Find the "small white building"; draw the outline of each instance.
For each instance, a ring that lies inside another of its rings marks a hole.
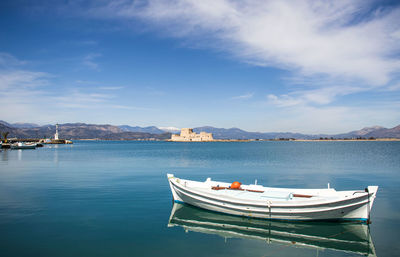
[[[213,141],[213,138],[212,133],[201,132],[198,134],[194,132],[192,128],[182,128],[181,131],[180,135],[174,134],[172,134],[171,139],[171,141],[193,142],[209,141]]]

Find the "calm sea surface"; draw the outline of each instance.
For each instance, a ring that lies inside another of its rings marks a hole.
[[[98,142],[78,141],[71,145],[54,145],[32,150],[9,150],[0,152],[0,256],[265,256],[362,256],[359,254],[383,256],[398,256],[400,249],[400,142],[239,142],[191,143],[155,142]],[[171,195],[166,176],[167,171],[181,177],[196,180],[204,180],[208,177],[222,181],[240,181],[248,185],[258,179],[258,184],[281,187],[326,187],[328,182],[337,190],[363,189],[369,185],[380,185],[372,213],[372,224],[368,226],[331,224],[312,224],[280,223],[246,219],[212,213],[187,206],[173,207]]]

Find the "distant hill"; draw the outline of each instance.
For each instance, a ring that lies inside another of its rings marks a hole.
[[[130,132],[138,132],[156,134],[162,134],[166,132],[162,130],[155,126],[141,127],[137,126],[133,127],[128,125],[121,125],[117,127],[121,128],[123,131]]]
[[[6,132],[10,132],[15,129],[11,127],[12,126],[5,125],[9,123],[3,123],[1,120],[0,123],[0,133]],[[1,133],[0,135],[2,136]]]
[[[384,128],[377,129],[366,134],[367,137],[384,138],[400,138],[400,125],[390,129]]]
[[[59,132],[60,138],[67,139],[95,139],[118,140],[148,139],[150,138],[161,139],[167,139],[171,137],[171,133],[158,133],[158,134],[139,132],[133,132],[125,131],[117,126],[109,125],[102,125],[79,123],[68,123],[64,124],[59,124]],[[37,127],[23,128],[14,127],[8,123],[11,126],[6,126],[4,122],[0,122],[0,131],[3,132],[7,131],[11,134],[7,137],[11,138],[15,137],[20,138],[50,138],[54,136],[55,130],[55,125],[49,125]]]
[[[213,133],[213,137],[216,139],[273,139],[284,138],[309,139],[316,138],[319,136],[315,136],[297,133],[283,132],[270,132],[266,133],[258,132],[249,132],[236,128],[224,129],[226,128],[216,128],[208,126],[200,127],[194,128],[194,132],[198,133],[202,131],[210,133]]]
[[[366,127],[360,130],[354,131],[349,132],[349,133],[333,135],[334,138],[360,138],[358,137],[367,138],[400,138],[400,125],[398,126],[390,129],[386,128],[380,126]]]
[[[158,139],[170,139],[171,133],[165,131],[165,127],[164,129],[153,126],[144,127],[124,125],[118,126],[103,124],[103,125],[79,123],[68,123],[59,125],[59,133],[61,138],[68,139],[97,139],[120,140],[145,139],[153,138]],[[362,129],[341,134],[331,135],[319,134],[321,135],[311,135],[298,133],[284,132],[250,132],[237,128],[218,128],[207,126],[194,128],[194,131],[198,133],[202,131],[212,133],[215,139],[267,139],[292,138],[297,139],[340,138],[400,138],[400,125],[393,128],[386,128],[378,126],[368,127]],[[0,132],[10,131],[9,138],[15,137],[20,138],[49,138],[54,136],[55,130],[55,125],[49,125],[41,126],[30,123],[23,123],[11,124],[4,121],[0,121]],[[172,131],[177,131],[172,126]]]
[[[0,120],[0,124],[4,126],[11,127],[13,126],[11,124],[6,122],[2,120]]]
[[[269,132],[265,133],[261,132],[249,132],[236,128],[224,129],[226,128],[218,128],[207,126],[194,128],[194,131],[198,133],[202,131],[210,133],[213,133],[213,137],[216,139],[276,139],[283,138],[306,139],[333,138],[337,139],[344,138],[350,139],[353,138],[400,138],[400,125],[390,129],[379,126],[368,127],[358,130],[342,134],[332,134],[334,135],[323,134],[313,135],[297,133],[285,132]]]
[[[32,123],[13,123],[12,126],[18,128],[31,128],[40,127],[40,125]]]
[[[20,128],[29,128],[40,127],[40,125],[33,123],[22,123],[20,122],[11,124],[4,121],[0,120],[0,124],[1,124],[5,125],[9,127]]]

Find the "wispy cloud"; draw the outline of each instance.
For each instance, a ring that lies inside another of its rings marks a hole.
[[[397,110],[400,108],[400,102],[391,101],[380,104],[375,103],[368,106],[318,106],[318,107],[307,105],[286,105],[285,108],[277,109],[273,109],[273,113],[267,114],[269,126],[269,131],[281,131],[283,127],[288,131],[315,134],[324,133],[331,134],[348,132],[352,130],[359,129],[366,126],[381,125],[389,127],[397,125],[400,118],[400,114]]]
[[[8,54],[3,54],[0,58],[0,62],[6,60],[8,65],[5,67],[0,67],[0,98],[2,102],[1,118],[6,120],[13,121],[19,120],[28,121],[36,121],[31,117],[37,117],[36,114],[40,112],[37,107],[39,99],[47,99],[48,93],[45,88],[49,86],[49,80],[52,76],[50,74],[43,72],[31,71],[22,69],[19,67],[27,62],[18,60],[16,57]]]
[[[27,61],[23,61],[10,54],[6,53],[0,53],[0,91],[13,90],[28,88],[33,88],[35,87],[47,85],[50,74],[43,72],[39,72],[26,70],[21,66],[26,65]]]
[[[296,90],[287,94],[278,95],[270,94],[267,95],[267,99],[270,103],[280,107],[284,107],[300,105],[324,105],[331,104],[339,96],[351,94],[364,91],[366,87],[361,87],[356,85],[348,86],[341,86],[319,87],[312,89],[300,90]]]
[[[97,110],[108,112],[113,109],[118,110],[142,111],[153,110],[148,108],[137,106],[121,104],[116,91],[124,87],[99,87],[97,82],[91,81],[76,81],[77,84],[84,84],[91,85],[91,87],[73,86],[63,89],[61,93],[58,86],[53,82],[54,75],[45,72],[33,71],[20,68],[25,62],[9,54],[1,54],[0,60],[12,60],[6,68],[0,66],[0,99],[2,99],[2,106],[1,119],[7,120],[12,122],[18,120],[36,122],[53,122],[56,120],[69,120],[74,121],[73,116],[78,120],[82,120],[79,113],[86,110],[90,112]],[[86,119],[93,113],[88,113]]]
[[[76,80],[75,83],[79,85],[88,86],[93,88],[96,89],[110,91],[120,90],[126,87],[122,86],[103,86],[104,83],[96,81],[84,80]],[[95,87],[96,86],[98,87]]]
[[[395,84],[394,84],[387,87],[386,90],[387,91],[400,91],[400,82]]]
[[[86,12],[92,16],[105,18],[140,19],[160,29],[165,35],[185,39],[189,44],[214,48],[232,54],[241,61],[257,66],[274,67],[290,71],[295,90],[289,96],[274,96],[284,105],[307,101],[325,104],[335,100],[338,96],[371,90],[392,84],[400,70],[400,42],[400,6],[385,7],[374,1],[355,0],[350,2],[345,0],[327,1],[302,0],[296,1],[287,0],[277,1],[270,0],[258,1],[205,0],[201,1],[185,0],[164,1],[160,0],[137,1],[120,0],[119,2],[107,1],[93,6]],[[299,93],[297,88],[299,84],[303,86],[312,86],[312,89],[305,88]]]
[[[183,0],[167,1],[155,0],[145,1],[146,4],[122,0],[117,2],[111,1],[104,5],[98,5],[90,10],[91,14],[107,17],[140,18],[162,27],[171,35],[189,38],[212,37],[218,40],[218,44],[222,43],[221,49],[227,49],[241,59],[258,65],[279,67],[292,70],[304,75],[325,74],[334,77],[360,79],[369,84],[381,85],[390,81],[392,73],[399,71],[400,63],[397,57],[400,47],[398,43],[400,32],[400,8],[379,9],[369,14],[371,2],[361,0],[355,1],[313,1],[309,0],[293,1],[250,1],[208,0],[199,1]]]
[[[149,110],[153,111],[158,109],[152,108],[140,107],[134,106],[120,105],[114,104],[110,104],[112,105],[107,105],[108,108],[117,109],[131,110],[146,111],[151,111]]]
[[[87,55],[83,58],[82,63],[83,65],[93,70],[97,71],[101,70],[99,68],[99,65],[96,61],[95,63],[95,59],[102,56],[101,54],[97,53],[92,53]]]
[[[149,86],[145,87],[146,91],[146,92],[148,95],[157,96],[162,96],[166,94],[166,92],[152,87],[147,87]]]
[[[49,74],[42,72],[37,72],[22,70],[0,70],[0,90],[4,90],[29,88],[33,88],[39,86],[48,85],[48,80]]]
[[[99,89],[104,90],[119,90],[125,88],[121,86],[101,86],[103,87],[99,87]]]
[[[236,100],[246,100],[252,98],[254,95],[254,93],[247,93],[242,95],[231,97],[231,99]]]
[[[82,46],[93,46],[98,44],[98,42],[94,40],[82,40],[80,41],[73,41],[73,45],[74,44]]]
[[[283,95],[277,96],[273,94],[266,95],[269,102],[280,107],[285,107],[298,105],[303,103],[304,102],[300,99],[297,99],[288,95]]]
[[[92,108],[97,104],[103,103],[107,101],[109,99],[114,97],[113,95],[94,93],[85,93],[76,89],[73,90],[67,94],[62,94],[64,95],[54,97],[54,98],[58,103],[58,105],[62,105],[66,107],[89,106]]]
[[[4,68],[8,69],[16,66],[20,66],[28,63],[27,62],[27,61],[20,60],[13,56],[7,53],[1,52],[0,53],[0,68]]]
[[[84,80],[78,80],[74,81],[78,84],[91,85],[96,85],[100,84],[100,83],[96,81]]]

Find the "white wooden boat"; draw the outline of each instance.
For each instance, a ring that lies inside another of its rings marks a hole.
[[[11,149],[35,149],[36,147],[36,143],[25,143],[19,142],[11,145]]]
[[[213,181],[209,178],[204,182],[200,182],[177,178],[172,174],[167,174],[174,201],[189,204],[198,207],[213,211],[234,215],[267,219],[288,220],[296,220],[301,221],[314,220],[356,221],[369,222],[370,218],[370,213],[378,190],[378,186],[369,186],[365,190],[337,191],[333,188],[315,189],[275,188],[262,186],[257,184],[249,185],[242,185],[236,189],[231,188],[231,183]]]
[[[209,211],[184,204],[174,203],[169,220],[168,227],[182,227],[186,232],[190,231],[221,236],[226,240],[232,238],[238,238],[263,241],[267,243],[320,250],[328,249],[350,253],[360,254],[366,256],[376,256],[374,245],[370,233],[368,225],[359,223],[344,223],[340,224],[329,222],[286,222],[269,220],[255,219],[224,214]]]

